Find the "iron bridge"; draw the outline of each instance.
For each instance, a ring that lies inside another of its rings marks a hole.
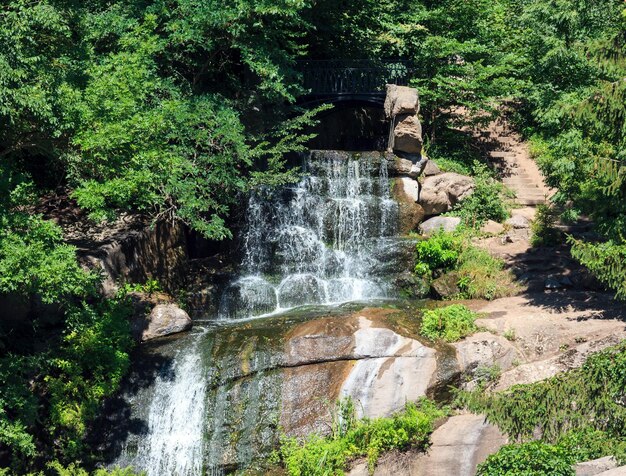
[[[324,103],[334,103],[346,101],[355,101],[369,103],[376,106],[382,106],[385,98],[385,84],[407,85],[412,77],[415,69],[410,62],[399,60],[311,60],[299,62],[298,67],[302,75],[304,89],[309,92],[298,100],[301,105],[313,106]]]

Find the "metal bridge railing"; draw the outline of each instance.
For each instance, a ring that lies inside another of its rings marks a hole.
[[[385,84],[407,85],[412,75],[414,69],[410,62],[402,61],[349,60],[315,60],[299,62],[299,67],[303,77],[304,88],[310,91],[310,95],[368,95],[377,96],[385,93]]]

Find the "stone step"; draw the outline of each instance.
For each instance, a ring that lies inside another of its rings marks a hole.
[[[512,152],[508,151],[492,151],[489,153],[490,157],[495,158],[509,159],[509,158],[513,159],[516,155]]]
[[[533,180],[529,178],[513,177],[506,177],[501,181],[505,184],[510,185],[508,184],[514,185],[518,184],[523,185],[530,185],[534,186],[539,187]]]
[[[531,199],[519,198],[515,200],[518,204],[526,206],[535,206],[546,203],[546,199]]]

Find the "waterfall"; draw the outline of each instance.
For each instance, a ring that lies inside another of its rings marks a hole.
[[[207,381],[204,376],[200,353],[198,347],[206,330],[202,334],[192,336],[193,343],[179,350],[174,357],[173,366],[157,375],[148,407],[143,410],[148,412],[144,417],[147,422],[147,434],[130,443],[118,463],[122,466],[129,464],[146,472],[148,476],[170,475],[175,476],[201,475],[203,466],[203,437],[204,433]]]
[[[391,286],[375,272],[386,259],[385,250],[386,238],[395,234],[399,205],[391,199],[386,159],[380,155],[366,154],[362,155],[335,151],[318,151],[310,154],[304,164],[304,177],[296,185],[277,191],[260,190],[251,195],[247,211],[245,234],[243,238],[244,252],[242,267],[244,274],[229,285],[222,296],[219,313],[220,319],[243,319],[274,314],[299,306],[314,304],[336,304],[344,302],[389,297]]]
[[[210,329],[205,332],[162,343],[156,353],[164,356],[169,366],[160,368],[155,381],[128,392],[126,399],[134,419],[145,423],[145,428],[126,437],[113,465],[131,466],[152,476],[169,475],[175,476],[218,475],[266,456],[276,442],[281,398],[281,372],[276,368],[282,357],[282,344],[276,349],[264,348],[275,333],[271,319],[267,321],[267,329],[263,331],[264,320],[248,321],[300,306],[338,303],[394,297],[392,282],[404,259],[396,236],[399,207],[391,198],[386,158],[380,153],[354,153],[331,151],[312,152],[304,161],[302,178],[298,183],[276,190],[260,189],[249,196],[239,275],[223,289],[217,316],[211,316]],[[238,342],[234,329],[252,329],[255,324],[260,327]]]

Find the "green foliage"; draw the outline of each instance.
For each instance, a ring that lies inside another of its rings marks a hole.
[[[536,383],[515,386],[499,393],[488,393],[481,389],[471,392],[458,392],[457,403],[476,412],[484,412],[489,420],[515,440],[530,440],[539,435],[544,442],[558,445],[560,450],[567,454],[570,461],[581,461],[613,454],[623,461],[626,448],[626,410],[623,404],[626,393],[626,341],[616,346],[591,355],[582,367]]]
[[[501,259],[493,257],[488,251],[466,242],[460,254],[456,269],[459,276],[458,284],[462,297],[468,299],[496,299],[502,297],[514,295],[518,290],[514,277],[509,270],[504,269],[504,263]]]
[[[475,332],[477,328],[474,322],[478,315],[465,306],[459,304],[455,304],[444,307],[424,311],[420,331],[421,335],[433,341],[442,340],[446,342],[455,342]]]
[[[419,274],[425,274],[426,270],[431,271],[438,269],[449,270],[457,263],[461,246],[459,236],[440,230],[427,239],[419,242],[416,247],[417,254],[416,257],[417,261],[416,270]]]
[[[452,233],[447,233],[440,230],[427,239],[419,242],[417,246],[415,273],[420,276],[431,277],[434,272],[438,274],[453,271],[457,274],[458,278],[457,284],[461,292],[458,297],[472,299],[476,298],[493,299],[514,294],[517,290],[512,274],[504,268],[503,261],[492,256],[486,251],[471,244],[472,233],[463,230]]]
[[[63,448],[60,456],[67,458],[77,457],[83,449],[83,440],[88,422],[94,419],[101,402],[117,390],[128,368],[130,361],[128,353],[133,344],[130,333],[129,318],[132,309],[129,301],[107,301],[96,307],[84,305],[71,311],[68,316],[66,331],[59,350],[50,363],[49,373],[42,379],[49,391],[50,413],[50,423],[48,430],[54,436],[56,443]]]
[[[86,272],[77,264],[75,248],[63,243],[61,229],[56,225],[37,216],[29,216],[19,213],[8,216],[0,217],[3,226],[0,230],[0,293],[15,293],[25,300],[37,296],[46,304],[58,303],[67,298],[88,296],[95,291],[95,285],[99,277],[93,273]]]
[[[29,468],[40,456],[35,444],[48,446],[48,457],[55,456],[64,462],[80,456],[84,450],[84,438],[88,423],[95,418],[103,400],[117,390],[129,364],[129,352],[133,344],[130,335],[129,322],[130,302],[123,301],[104,301],[95,305],[71,306],[67,314],[64,332],[58,340],[49,338],[46,350],[22,355],[15,353],[26,349],[13,349],[0,360],[0,446],[11,453],[15,470]]]
[[[616,297],[622,299],[626,299],[626,268],[623,263],[626,263],[626,244],[609,241],[597,244],[571,238],[567,240],[572,245],[571,252],[573,256],[596,275],[600,281],[616,291]]]
[[[90,473],[73,463],[66,467],[65,467],[58,462],[54,462],[48,465],[49,469],[54,470],[56,475],[57,476],[132,476],[145,476],[145,472],[135,472],[131,467],[123,468],[115,468],[111,470],[102,469],[98,469]]]
[[[281,443],[280,458],[290,476],[337,475],[342,474],[349,460],[361,456],[367,456],[370,472],[372,472],[379,457],[383,452],[393,449],[405,450],[412,447],[423,451],[429,446],[434,420],[445,416],[445,411],[438,409],[434,403],[424,399],[414,403],[408,403],[403,411],[389,418],[384,418],[357,420],[351,416],[339,431],[334,431],[332,435],[324,438],[314,434],[301,443],[296,438],[283,438]],[[345,408],[354,410],[353,406],[349,405]]]
[[[509,194],[503,184],[494,178],[492,172],[488,169],[486,165],[475,162],[472,168],[475,185],[474,192],[456,205],[450,212],[451,215],[460,217],[466,225],[476,228],[480,226],[489,220],[501,222],[510,216],[510,205],[507,198]]]
[[[485,462],[479,465],[476,476],[522,476],[575,476],[570,455],[560,447],[540,442],[531,442],[523,444],[510,444],[503,447],[496,453],[489,456]]]
[[[531,225],[531,244],[536,247],[541,246],[554,246],[560,243],[562,239],[561,233],[555,226],[558,219],[558,214],[554,208],[544,204],[541,204],[536,207],[536,212],[535,217]]]

